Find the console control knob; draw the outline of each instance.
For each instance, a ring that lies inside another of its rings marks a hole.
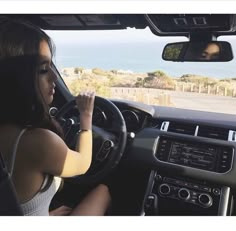
[[[200,194],[198,199],[200,204],[206,207],[210,207],[212,204],[212,197],[208,194],[203,193],[201,194]]]
[[[159,186],[159,190],[160,194],[165,195],[166,195],[170,194],[170,190],[171,190],[169,185],[167,184],[162,184]]]
[[[189,190],[185,188],[181,188],[180,190],[179,188],[178,194],[179,198],[184,200],[188,200],[190,197],[190,191]]]

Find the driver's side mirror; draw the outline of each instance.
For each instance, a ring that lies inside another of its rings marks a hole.
[[[186,42],[170,43],[166,45],[163,51],[162,56],[163,59],[169,61],[192,61],[197,62],[195,61],[206,62],[222,62],[231,61],[233,58],[233,54],[232,49],[230,43],[223,41],[195,41],[193,42],[189,41],[191,42]]]

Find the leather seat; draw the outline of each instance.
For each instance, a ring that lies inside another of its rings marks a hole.
[[[0,154],[0,216],[18,216],[23,215],[23,213],[21,209],[20,204],[17,198],[16,192],[9,173],[8,172],[1,153]]]

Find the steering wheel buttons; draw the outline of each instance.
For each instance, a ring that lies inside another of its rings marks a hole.
[[[108,150],[114,146],[114,143],[110,140],[106,140],[103,144],[103,148],[107,150]]]

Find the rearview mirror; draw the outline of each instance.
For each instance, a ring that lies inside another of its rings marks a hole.
[[[210,62],[224,62],[229,61],[233,59],[233,55],[232,50],[230,43],[223,41],[212,41],[204,42],[200,41],[200,42],[195,41],[193,42],[186,42],[170,43],[166,45],[163,51],[162,56],[163,59],[169,61],[192,61],[197,62],[195,61]]]

